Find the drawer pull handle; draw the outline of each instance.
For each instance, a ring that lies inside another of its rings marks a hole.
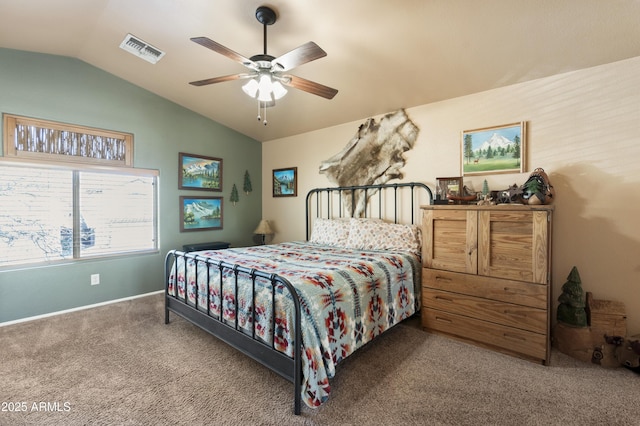
[[[449,298],[441,296],[435,296],[436,301],[437,300],[440,300],[448,302],[452,302],[453,301]]]
[[[516,311],[511,311],[506,309],[502,312],[505,314],[510,315],[517,316],[525,318],[527,317],[527,314],[522,312]]]
[[[503,335],[504,337],[509,339],[521,341],[526,342],[526,338],[525,338],[521,336],[512,335],[505,333]]]
[[[437,281],[444,281],[449,282],[452,280],[449,278],[440,276],[436,276],[435,279]]]
[[[516,294],[526,294],[526,291],[524,291],[520,289],[514,288],[504,287],[504,289],[505,293]]]
[[[448,323],[452,323],[453,322],[449,319],[441,317],[436,316],[436,321],[440,321]]]

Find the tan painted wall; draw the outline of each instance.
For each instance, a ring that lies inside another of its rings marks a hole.
[[[407,109],[408,115],[422,129],[413,150],[406,153],[405,181],[421,181],[434,188],[436,176],[460,176],[460,131],[527,120],[528,172],[539,166],[546,170],[556,191],[553,244],[553,298],[555,302],[572,267],[577,265],[584,290],[592,292],[595,298],[622,301],[626,307],[629,335],[640,332],[640,56],[632,59],[445,101]],[[291,137],[265,142],[263,146],[263,217],[271,220],[276,229],[275,241],[305,239],[304,204],[306,193],[310,188],[332,186],[325,176],[318,173],[320,162],[339,152],[354,135],[358,127],[367,117],[362,120]],[[271,169],[298,166],[298,196],[294,198],[272,198],[271,193]],[[528,174],[500,174],[464,179],[480,191],[485,177],[491,189],[503,189],[514,183],[521,185],[528,178]]]

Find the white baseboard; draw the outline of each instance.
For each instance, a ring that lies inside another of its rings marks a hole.
[[[152,292],[108,301],[79,307],[45,314],[24,318],[16,320],[8,321],[0,323],[0,327],[12,325],[24,322],[36,320],[53,316],[74,312],[97,307],[111,304],[135,299],[152,295],[164,293],[164,290]]]

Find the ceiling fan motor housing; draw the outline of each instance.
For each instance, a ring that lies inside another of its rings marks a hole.
[[[276,58],[272,56],[267,54],[258,54],[250,57],[251,61],[258,63],[258,65],[262,67],[266,66],[270,67],[271,62]],[[263,62],[266,64],[261,64],[261,62]],[[265,65],[268,64],[270,65]]]
[[[266,25],[271,25],[275,23],[277,19],[276,14],[274,10],[266,6],[261,6],[256,9],[255,17],[261,24]]]

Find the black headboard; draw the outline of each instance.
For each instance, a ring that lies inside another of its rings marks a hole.
[[[401,183],[355,186],[319,188],[310,190],[306,197],[306,239],[309,239],[311,231],[313,218],[320,217],[332,218],[351,217],[374,217],[399,223],[400,217],[406,216],[400,214],[401,203],[407,204],[411,223],[416,223],[420,205],[433,204],[433,193],[426,184],[415,182]],[[390,208],[394,209],[392,213],[386,212]]]

